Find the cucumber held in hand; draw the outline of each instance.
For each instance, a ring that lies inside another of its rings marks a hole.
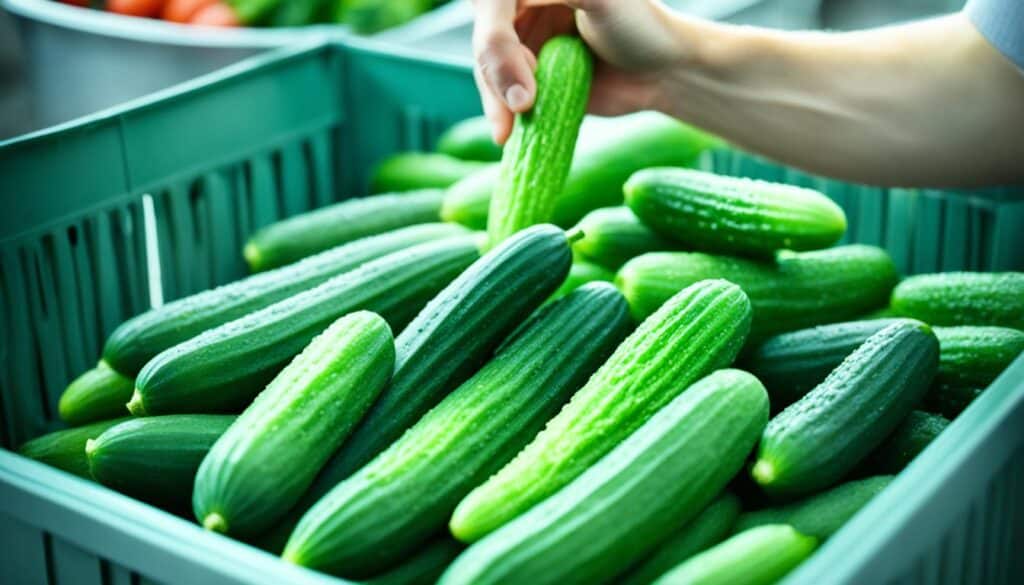
[[[556,199],[551,222],[566,228],[573,226],[593,209],[623,205],[623,185],[634,172],[652,166],[691,166],[703,151],[721,143],[718,139],[666,115],[650,111],[645,111],[613,118],[587,117],[581,127],[573,160],[563,189]],[[500,165],[493,165],[475,173],[451,186],[446,192],[441,214],[443,220],[459,223],[475,229],[484,229],[487,224],[490,201],[500,170]]]
[[[88,440],[97,437],[108,429],[120,423],[132,419],[125,417],[86,424],[78,427],[51,432],[26,442],[18,450],[19,454],[87,479],[92,479],[86,454],[85,447]]]
[[[383,194],[362,198],[354,198],[291,217],[264,227],[251,236],[244,247],[243,254],[252,272],[258,272],[292,263],[317,253],[343,244],[408,226],[439,221],[443,190],[425,189],[401,193]]]
[[[130,419],[107,430],[95,438],[86,442],[85,450],[91,475],[98,482],[130,496],[180,512],[189,512],[195,476],[201,462],[217,439],[224,433],[236,417],[229,415],[189,415],[185,414]]]
[[[890,325],[870,337],[838,366],[822,383],[770,421],[761,440],[757,460],[751,471],[753,479],[769,494],[796,495],[811,493],[835,484],[847,474],[891,433],[924,396],[936,372],[939,352],[937,340],[928,325],[910,320],[903,320]]]
[[[535,585],[607,582],[651,550],[675,529],[709,505],[742,466],[768,419],[768,398],[762,385],[750,374],[726,368],[703,378],[671,401],[611,451],[559,491],[471,547],[455,561],[439,582],[444,585],[477,585],[520,583]]]
[[[659,578],[653,585],[734,585],[740,583],[747,585],[770,585],[778,582],[813,553],[817,545],[817,539],[800,533],[791,526],[783,524],[771,524],[754,528],[740,533],[712,548],[690,559]]]
[[[660,576],[691,557],[719,543],[728,536],[740,512],[740,500],[734,495],[726,491],[694,518],[686,523],[656,547],[652,553],[616,580],[617,585],[649,585]]]
[[[638,428],[661,408],[702,376],[732,363],[744,342],[750,323],[750,305],[746,296],[736,285],[720,280],[699,282],[679,293],[643,323],[620,345],[609,359],[533,441],[499,472],[474,490],[458,505],[450,524],[453,535],[464,542],[475,541],[506,523],[568,484]]]
[[[320,500],[303,518],[289,540],[283,556],[291,562],[351,578],[361,578],[391,566],[443,528],[459,500],[516,454],[543,426],[624,338],[630,324],[628,308],[620,293],[609,284],[595,284],[583,288],[538,312],[490,362],[420,419],[391,446]]]
[[[836,323],[780,334],[769,338],[749,352],[744,361],[746,368],[765,384],[770,396],[773,411],[778,411],[800,398],[820,383],[850,354],[872,335],[893,323],[896,319],[877,319]]]
[[[972,325],[988,325],[1024,329],[1024,272],[987,273],[971,272],[949,272],[913,276],[904,280],[893,290],[891,303],[894,310],[902,315],[921,320],[935,326]]]
[[[634,174],[624,186],[626,203],[639,218],[656,232],[689,248],[769,258],[776,249],[812,250],[830,247],[842,237],[846,229],[846,218],[841,208],[824,194],[810,189],[763,181],[717,175],[697,170],[674,168],[648,168]]]
[[[491,122],[483,115],[467,118],[452,125],[438,138],[436,150],[440,153],[465,160],[483,161],[492,162],[501,160],[503,148],[494,141]]]
[[[850,319],[885,303],[897,279],[895,265],[887,253],[880,248],[863,245],[850,245],[812,252],[779,251],[774,262],[765,262],[701,253],[672,252],[648,253],[627,262],[618,273],[616,282],[627,298],[636,317],[641,318],[652,313],[672,295],[700,280],[719,278],[738,284],[750,298],[754,313],[751,336],[756,339],[773,334],[826,323]]]
[[[309,486],[319,470],[362,416],[389,378],[394,364],[394,344],[388,324],[377,314],[361,311],[340,318],[318,336],[276,377],[215,444],[203,461],[196,476],[193,503],[195,517],[207,529],[239,536],[252,536],[267,528],[293,505]]]
[[[888,486],[894,478],[890,475],[884,475],[846,482],[830,489],[785,505],[741,514],[737,520],[733,532],[738,533],[763,525],[784,523],[792,526],[802,533],[824,541],[834,534],[876,495]]]
[[[135,376],[149,360],[165,350],[215,328],[321,284],[331,278],[354,269],[371,260],[420,244],[466,234],[466,230],[446,224],[434,223],[407,227],[382,234],[364,238],[336,247],[287,266],[241,279],[237,281],[176,300],[136,316],[121,324],[108,338],[103,351],[104,361],[121,373]],[[120,405],[121,411],[131,395],[130,391]]]
[[[96,367],[87,371],[72,381],[62,394],[58,404],[59,417],[69,425],[77,425],[124,416],[128,414],[125,404],[131,397],[134,386],[134,380],[114,370],[104,360],[100,360]]]
[[[339,317],[357,310],[369,310],[379,313],[395,328],[403,327],[437,293],[477,258],[480,239],[477,235],[466,235],[418,245],[371,261],[354,270],[332,278],[318,286],[204,333],[165,351],[150,361],[139,375],[129,409],[135,415],[237,411],[245,407],[287,362],[302,350],[313,338]]]
[[[556,36],[546,42],[537,56],[535,101],[530,111],[516,115],[512,131],[503,151],[500,173],[491,198],[488,220],[488,233],[492,247],[520,230],[535,224],[547,223],[552,220],[556,199],[564,187],[573,157],[573,153],[589,96],[593,65],[589,51],[581,38],[570,36]]]
[[[484,167],[487,163],[464,160],[440,153],[408,152],[400,152],[385,159],[374,169],[371,179],[371,191],[376,193],[408,191],[422,189],[443,189]]]
[[[573,249],[588,259],[612,270],[616,270],[633,257],[649,252],[680,249],[679,245],[658,235],[640,221],[628,207],[619,206],[597,209],[588,214],[575,226],[585,235],[573,244]]]

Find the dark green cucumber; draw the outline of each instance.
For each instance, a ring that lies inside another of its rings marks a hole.
[[[86,442],[85,450],[91,475],[98,482],[130,496],[180,512],[187,512],[190,508],[194,480],[200,464],[216,440],[224,433],[236,417],[229,415],[170,415],[166,416],[130,419],[109,429]]]
[[[297,263],[179,299],[132,318],[120,325],[108,338],[103,351],[104,361],[123,374],[135,376],[147,362],[163,351],[203,333],[321,284],[331,278],[354,269],[367,262],[412,246],[468,233],[446,224],[435,223],[408,227],[351,242],[316,255]],[[130,393],[120,406],[130,398]]]
[[[744,341],[750,324],[750,303],[739,287],[724,281],[712,280],[698,283],[679,293],[642,324],[617,349],[611,357],[533,441],[499,472],[474,490],[458,505],[450,524],[453,535],[465,542],[475,541],[511,520],[572,481],[648,420],[656,412],[695,381],[714,370],[732,364]]]
[[[376,166],[371,177],[371,191],[375,193],[408,191],[423,189],[443,189],[485,166],[484,162],[464,160],[440,153],[402,152],[388,157]]]
[[[369,197],[350,199],[289,218],[266,226],[251,236],[244,247],[243,253],[251,271],[258,272],[289,264],[334,247],[408,226],[438,221],[443,192],[434,188],[400,193],[382,194]]]
[[[846,217],[841,207],[819,191],[795,186],[750,179],[717,175],[697,170],[661,167],[645,169],[634,174],[624,186],[626,204],[643,222],[660,235],[692,249],[709,250],[714,252],[770,257],[775,250],[814,250],[828,247],[836,243],[846,231]]]
[[[722,278],[738,284],[750,298],[754,313],[751,337],[758,339],[773,334],[825,323],[847,320],[885,303],[896,280],[896,270],[892,260],[883,249],[864,245],[850,245],[812,252],[779,251],[774,262],[760,262],[744,259],[700,253],[670,252],[644,254],[630,261],[619,271],[616,282],[627,297],[636,318],[642,318],[652,313],[668,298],[697,281],[712,278]]]
[[[452,125],[439,137],[436,146],[436,150],[441,153],[464,160],[489,161],[500,161],[502,156],[502,147],[495,142],[493,136],[492,123],[484,116],[477,116],[465,119]]]
[[[885,440],[882,444],[873,451],[861,465],[860,468],[864,474],[897,474],[915,458],[949,425],[950,421],[939,415],[916,410],[911,412]]]
[[[587,45],[577,36],[556,36],[545,42],[537,57],[536,78],[536,96],[531,110],[516,115],[511,134],[503,150],[500,172],[491,197],[487,230],[491,245],[496,245],[513,234],[532,225],[551,222],[557,199],[563,189],[569,172],[577,138],[589,97],[593,63]]]
[[[571,257],[569,243],[564,232],[552,226],[536,226],[520,233],[478,260],[435,297],[396,338],[396,367],[390,383],[337,454],[329,461],[304,497],[266,539],[265,546],[273,550],[286,538],[300,518],[317,500],[392,443],[450,391],[467,379],[487,361],[504,338],[527,318],[559,284],[568,270]]]
[[[932,413],[939,414],[950,419],[954,419],[958,416],[977,398],[981,395],[984,389],[964,386],[938,384],[933,386],[927,393],[921,406],[922,410]]]
[[[477,235],[467,235],[421,244],[371,261],[354,270],[332,278],[318,286],[204,333],[161,353],[147,364],[138,377],[129,410],[135,415],[230,411],[243,409],[281,368],[319,333],[340,316],[358,310],[369,310],[379,313],[396,329],[403,326],[436,294],[477,258],[480,239]]]
[[[577,258],[573,262],[568,274],[565,279],[555,292],[551,295],[550,300],[556,300],[565,296],[587,283],[598,281],[610,282],[614,280],[614,274],[602,267],[585,260],[581,260]]]
[[[699,381],[660,410],[631,435],[565,487],[477,543],[460,556],[439,581],[444,585],[526,583],[533,585],[604,582],[618,574],[651,550],[683,522],[697,516],[719,493],[742,466],[768,419],[768,398],[762,385],[751,375],[738,370],[720,370]],[[563,454],[556,451],[550,456],[555,459]]]
[[[940,359],[938,372],[935,380],[936,384],[965,387],[984,388],[993,382],[1024,350],[1024,332],[1010,328],[990,326],[960,326],[958,327],[935,327],[934,332],[940,344]]]
[[[828,490],[782,506],[742,513],[737,520],[732,532],[739,533],[758,526],[783,523],[791,525],[802,533],[824,541],[835,533],[876,495],[891,483],[893,475],[882,475],[843,483]]]
[[[738,534],[716,546],[686,561],[655,581],[653,585],[733,585],[740,583],[747,585],[770,585],[778,582],[813,553],[818,541],[813,537],[802,534],[791,526],[783,524],[772,524],[756,527]]]
[[[52,432],[26,442],[18,449],[18,453],[24,456],[44,463],[87,479],[92,479],[85,450],[87,441],[98,436],[111,427],[130,419],[125,417],[103,421],[90,423],[78,427]]]
[[[800,398],[820,383],[850,354],[872,335],[893,323],[896,319],[878,319],[874,320],[836,323],[780,334],[769,338],[749,352],[744,361],[745,367],[762,381],[768,390],[773,411],[778,411]]]
[[[551,222],[566,228],[573,226],[591,210],[623,204],[622,186],[632,173],[649,166],[687,166],[693,164],[704,150],[720,144],[720,140],[663,114],[647,111],[614,118],[587,117],[580,130],[575,154],[563,189],[556,199]],[[499,174],[499,165],[494,165],[469,176],[447,190],[441,213],[443,219],[478,229],[486,228],[491,196]]]
[[[134,386],[134,380],[117,372],[101,359],[96,367],[87,371],[72,381],[62,394],[58,404],[58,411],[61,419],[69,425],[77,425],[124,416],[128,414],[125,404],[131,397]]]
[[[395,360],[394,342],[388,324],[378,315],[363,310],[341,317],[314,339],[266,388],[214,445],[197,472],[192,506],[196,517],[206,529],[238,536],[254,536],[269,527],[294,505],[309,486],[320,469],[370,406],[390,376]]]
[[[537,313],[489,363],[431,410],[390,447],[321,499],[302,519],[290,538],[283,557],[291,562],[351,578],[361,578],[391,566],[443,528],[459,500],[515,455],[544,425],[625,337],[630,325],[628,308],[620,293],[607,283],[588,285]]]
[[[439,577],[463,549],[462,545],[450,537],[445,536],[438,538],[415,553],[397,567],[363,582],[367,585],[434,585]]]
[[[840,364],[823,382],[772,419],[765,430],[751,476],[769,494],[798,495],[810,493],[833,485],[847,474],[891,433],[924,396],[937,370],[939,349],[935,336],[927,325],[910,320],[902,320],[888,326],[869,338]]]
[[[595,262],[611,270],[616,270],[633,257],[649,252],[679,249],[680,246],[658,235],[640,221],[629,208],[620,206],[597,209],[587,214],[576,226],[585,235],[573,244],[574,251]]]
[[[694,518],[686,523],[663,542],[646,558],[615,580],[618,585],[649,585],[660,576],[691,557],[719,543],[728,536],[740,512],[740,500],[730,492],[725,492]]]
[[[901,315],[915,318],[936,326],[971,325],[988,325],[1024,329],[1024,272],[989,273],[967,272],[949,272],[913,276],[904,280],[893,290],[891,304],[894,310]]]

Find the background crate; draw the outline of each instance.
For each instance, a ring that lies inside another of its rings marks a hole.
[[[65,384],[97,357],[103,339],[121,319],[161,302],[242,276],[240,247],[249,232],[274,220],[365,191],[367,168],[394,150],[429,147],[447,124],[480,111],[469,70],[455,63],[421,59],[363,41],[293,48],[254,58],[211,75],[124,106],[0,145],[0,332],[0,435],[6,448],[56,427],[56,401]],[[791,583],[1018,583],[1024,581],[1019,552],[1024,546],[1024,359],[1018,359],[907,471],[787,581]],[[273,557],[91,483],[0,450],[0,583],[324,583],[337,581],[281,563]],[[851,218],[849,240],[884,245],[904,272],[962,268],[985,270],[1021,269],[1024,206],[1019,189],[977,194],[858,187],[805,175],[737,152],[709,154],[702,163],[715,171],[816,185],[842,204]]]

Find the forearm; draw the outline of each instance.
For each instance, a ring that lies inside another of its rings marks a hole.
[[[716,24],[681,18],[671,23],[688,49],[660,82],[659,109],[717,133],[740,146],[819,174],[874,184],[947,186],[1024,182],[1024,75],[998,54],[961,14],[908,25],[853,33],[788,33]]]

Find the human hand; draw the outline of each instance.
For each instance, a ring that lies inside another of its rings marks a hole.
[[[559,34],[578,32],[589,45],[595,56],[595,71],[589,108],[592,113],[614,115],[642,109],[658,108],[664,98],[659,74],[675,62],[686,57],[687,51],[675,27],[676,16],[658,2],[650,0],[475,0],[476,11],[473,38],[475,60],[474,75],[482,100],[484,112],[492,124],[496,143],[504,143],[511,131],[514,114],[527,111],[532,107],[536,92],[534,74],[537,53],[547,39]]]

